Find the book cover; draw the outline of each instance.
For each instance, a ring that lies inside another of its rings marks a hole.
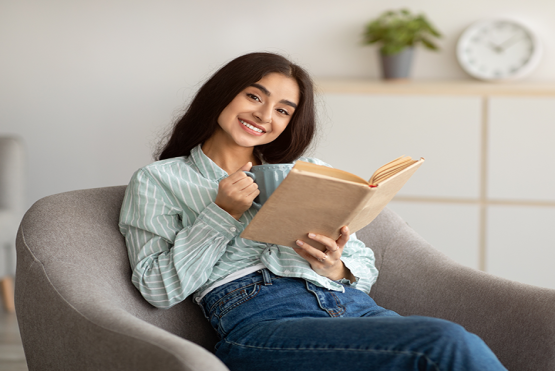
[[[375,172],[369,182],[353,174],[334,168],[298,161],[288,175],[265,203],[241,235],[242,238],[268,243],[293,247],[297,247],[295,241],[300,239],[316,247],[323,249],[324,247],[307,238],[309,232],[325,235],[335,239],[339,238],[341,226],[347,225],[352,234],[368,224],[377,216],[420,166],[425,159],[413,160],[405,155],[383,166]]]

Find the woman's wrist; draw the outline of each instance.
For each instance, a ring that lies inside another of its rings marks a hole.
[[[341,267],[338,267],[338,269],[336,273],[329,276],[327,277],[333,281],[337,281],[342,279],[346,279],[350,281],[351,283],[356,281],[356,279],[349,269],[350,268],[347,268],[345,264],[340,259],[341,265]]]

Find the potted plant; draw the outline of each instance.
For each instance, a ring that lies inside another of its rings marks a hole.
[[[407,9],[402,9],[395,11],[387,11],[380,15],[377,19],[373,20],[366,25],[364,35],[364,44],[372,44],[377,43],[381,44],[380,51],[382,66],[383,77],[386,79],[404,79],[408,78],[414,49],[415,45],[421,44],[428,49],[436,51],[439,50],[438,46],[434,43],[433,39],[442,37],[440,33],[422,14],[414,15]]]

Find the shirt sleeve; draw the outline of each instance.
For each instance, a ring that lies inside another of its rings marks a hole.
[[[366,247],[364,243],[358,239],[354,233],[353,233],[345,246],[341,259],[345,265],[351,272],[355,276],[356,280],[354,283],[351,283],[352,286],[367,293],[369,293],[372,286],[376,281],[378,276],[378,271],[375,265],[375,257],[373,252],[370,248]]]
[[[132,270],[132,282],[148,302],[159,308],[168,308],[182,301],[207,281],[216,263],[225,251],[229,242],[243,231],[245,226],[212,202],[202,211],[192,223],[179,207],[175,206],[170,197],[160,183],[147,172],[141,169],[133,177],[126,191],[120,215],[120,231],[124,235]]]

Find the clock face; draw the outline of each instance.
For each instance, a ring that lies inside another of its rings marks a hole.
[[[479,22],[468,28],[460,37],[457,48],[457,57],[460,64],[467,73],[479,79],[488,80],[506,80],[520,78],[532,71],[539,61],[541,54],[541,49],[537,37],[528,28],[513,20],[494,20]]]

